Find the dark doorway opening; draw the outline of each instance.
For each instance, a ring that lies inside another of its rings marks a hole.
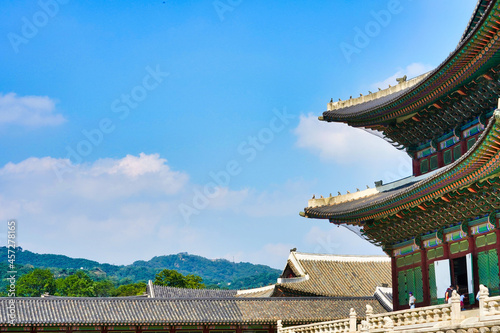
[[[452,259],[452,285],[458,288],[457,292],[461,295],[465,295],[464,303],[468,305],[468,286],[467,269],[467,265],[466,256]]]

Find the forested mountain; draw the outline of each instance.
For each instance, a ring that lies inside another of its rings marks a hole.
[[[274,283],[281,272],[268,266],[248,263],[234,263],[224,259],[208,259],[200,256],[183,253],[172,255],[157,256],[147,261],[137,261],[129,265],[120,265],[102,264],[96,261],[53,254],[39,254],[17,247],[16,252],[15,264],[18,271],[16,279],[35,268],[48,268],[53,272],[55,277],[62,277],[70,275],[79,270],[83,270],[95,281],[109,279],[117,285],[129,284],[141,281],[154,280],[155,274],[165,269],[173,269],[185,275],[192,274],[200,276],[207,287],[212,288],[246,289],[268,285]],[[6,258],[4,262],[0,262],[0,266],[2,281],[0,287],[3,291],[7,283],[6,279],[8,270],[7,247],[0,247],[0,257]]]

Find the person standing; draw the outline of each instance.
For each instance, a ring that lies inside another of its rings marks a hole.
[[[453,290],[453,286],[450,285],[450,288],[449,286],[445,293],[445,303],[451,303],[451,298]]]
[[[412,292],[409,292],[409,303],[410,309],[414,309],[415,307],[416,298],[414,297]]]

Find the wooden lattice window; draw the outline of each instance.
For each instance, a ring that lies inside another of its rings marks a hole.
[[[460,252],[467,251],[469,247],[468,241],[466,240],[450,244],[450,252],[453,254]]]
[[[431,301],[431,305],[435,305],[438,304],[437,289],[435,273],[434,263],[430,263],[429,266],[428,270],[430,294]]]
[[[429,170],[429,160],[427,159],[422,159],[420,162],[420,170],[421,174],[427,173]]]
[[[478,254],[478,263],[479,283],[484,285],[488,287],[490,291],[491,296],[499,295],[499,272],[497,250],[493,248],[492,250],[480,252]]]
[[[457,145],[453,148],[453,157],[454,161],[455,161],[461,157],[461,145],[459,144]]]
[[[412,291],[417,303],[423,301],[423,290],[422,271],[421,267],[416,267],[414,268],[398,272],[398,300],[400,306],[408,305],[409,298],[408,293]]]
[[[430,169],[433,170],[434,170],[438,168],[438,156],[436,155],[430,157]]]
[[[444,165],[447,165],[451,163],[452,161],[452,150],[450,149],[443,151],[443,157]]]
[[[472,138],[468,140],[467,143],[467,150],[468,150],[475,144],[476,140],[476,138]]]

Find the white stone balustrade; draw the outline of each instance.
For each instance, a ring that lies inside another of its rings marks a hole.
[[[500,296],[489,297],[489,291],[487,287],[480,285],[479,298],[480,316],[480,320],[483,321],[500,320]]]
[[[369,332],[379,332],[396,331],[400,328],[408,329],[415,328],[433,327],[437,323],[444,324],[448,323],[451,324],[451,310],[452,304],[444,304],[440,305],[404,310],[378,314],[372,314],[367,308],[367,321],[369,325]],[[459,305],[460,307],[460,301],[458,297]]]
[[[368,304],[366,308],[366,318],[357,325],[356,313],[352,308],[350,314],[350,318],[346,319],[283,328],[280,321],[278,321],[278,333],[352,333],[356,332],[365,333],[427,332],[447,332],[446,327],[455,329],[461,325],[462,321],[465,323],[461,310],[460,303],[460,297],[455,291],[452,296],[451,303],[417,308],[378,314],[373,314],[373,308]],[[496,320],[500,326],[500,296],[496,297],[489,297],[487,289],[481,285],[480,302],[480,317],[477,325],[484,327],[497,325]],[[490,321],[490,324],[480,324],[482,320]],[[470,322],[467,322],[464,327],[470,328]]]
[[[278,333],[341,333],[356,332],[356,312],[351,308],[350,318],[332,321],[303,325],[283,328],[280,320],[277,325]]]
[[[374,314],[371,306],[367,305],[366,317],[358,323],[356,312],[351,309],[349,318],[345,319],[299,326],[282,327],[281,321],[278,321],[278,333],[411,333],[417,332],[452,333],[479,332],[500,332],[500,296],[489,297],[489,290],[484,286],[480,284],[479,299],[479,317],[476,312],[472,315],[464,316],[460,306],[460,299],[457,293],[453,292],[451,303],[378,314]]]

